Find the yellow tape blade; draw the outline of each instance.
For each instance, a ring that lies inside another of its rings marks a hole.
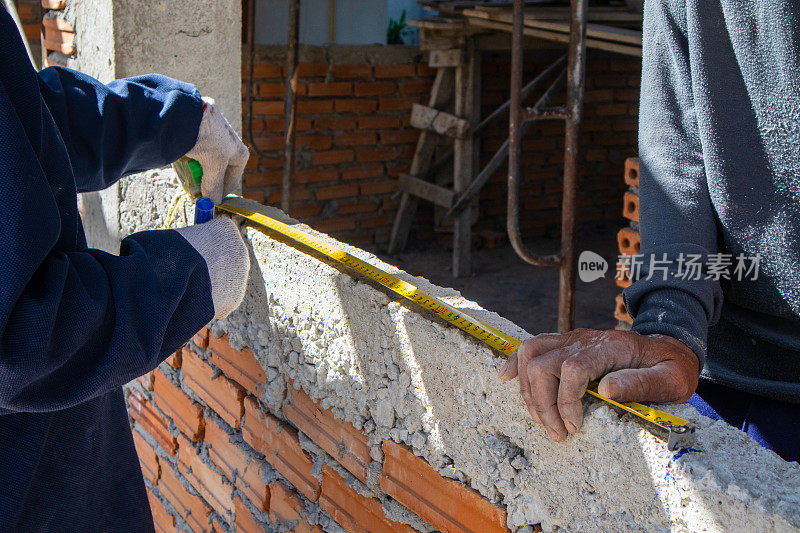
[[[357,271],[402,296],[437,314],[448,322],[495,349],[507,357],[511,355],[520,345],[521,341],[500,331],[462,311],[457,309],[409,283],[370,264],[314,236],[265,215],[236,206],[223,204],[216,206],[221,210],[241,216],[254,223],[277,232]],[[587,388],[587,393],[599,399],[633,414],[668,431],[687,426],[689,421],[635,402],[620,403],[598,394],[595,382]]]

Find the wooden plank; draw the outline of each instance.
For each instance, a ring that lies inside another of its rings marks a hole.
[[[627,44],[621,44],[608,41],[587,38],[586,43],[587,47],[602,50],[633,56],[641,57],[642,53],[641,47]],[[565,43],[569,43],[569,34],[527,27],[523,30],[525,36],[560,42]],[[511,24],[478,18],[470,17],[470,21],[475,25],[507,32],[511,32]]]
[[[388,250],[389,255],[400,252],[405,248],[418,203],[418,198],[405,192],[401,196],[400,202],[394,220]],[[410,174],[417,176],[426,174],[431,164],[436,146],[437,135],[425,129],[420,135],[410,169]],[[454,82],[454,76],[453,69],[440,68],[437,72],[428,102],[428,107],[439,108],[448,103],[452,98]]]
[[[450,209],[452,206],[456,195],[453,191],[430,182],[424,181],[416,177],[406,174],[400,174],[398,183],[400,190],[445,208]]]
[[[480,68],[479,61],[480,55],[474,39],[469,39],[465,51],[464,63],[456,69],[455,82],[455,99],[454,114],[476,123],[479,117],[480,87]],[[470,205],[454,221],[453,266],[453,276],[464,277],[471,275],[471,246],[473,209]],[[477,144],[471,136],[467,138],[456,139],[454,143],[454,192],[459,195],[466,190],[474,179],[478,161]]]
[[[452,114],[429,107],[418,104],[413,104],[410,122],[411,126],[419,129],[431,131],[435,133],[453,138],[462,139],[470,135],[470,122]]]
[[[618,28],[589,22],[587,26],[587,37],[598,39],[642,46],[642,32],[625,28]],[[569,22],[539,20],[526,16],[524,24],[527,27],[552,31],[569,34],[570,30]],[[489,12],[482,10],[466,10],[462,13],[468,17],[474,17],[511,24],[514,20],[511,11]]]
[[[453,67],[457,67],[462,61],[462,51],[458,49],[451,49],[447,50],[431,50],[429,58],[429,66],[434,68]]]

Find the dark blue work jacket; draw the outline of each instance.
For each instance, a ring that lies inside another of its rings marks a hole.
[[[175,231],[146,231],[124,239],[118,256],[87,248],[77,208],[77,192],[102,190],[126,174],[167,165],[189,150],[196,141],[203,104],[195,87],[156,75],[120,80],[107,85],[69,69],[49,68],[37,73],[30,64],[14,24],[4,9],[0,9],[0,531],[147,531],[153,528],[141,473],[133,446],[121,386],[157,366],[213,317],[209,275],[203,258]]]

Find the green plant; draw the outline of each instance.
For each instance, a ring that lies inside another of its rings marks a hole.
[[[405,8],[402,12],[399,20],[390,19],[387,32],[387,44],[404,44],[402,34],[407,27],[406,18],[406,11]]]

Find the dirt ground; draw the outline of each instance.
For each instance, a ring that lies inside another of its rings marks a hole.
[[[493,249],[473,249],[473,276],[456,280],[451,273],[452,251],[434,244],[410,245],[408,250],[395,256],[388,256],[384,249],[371,250],[384,260],[415,275],[423,276],[438,285],[456,288],[467,298],[475,301],[485,308],[506,317],[533,334],[557,330],[558,288],[558,268],[534,267],[521,260],[509,244]],[[620,291],[614,280],[616,257],[616,229],[610,224],[604,227],[592,227],[583,230],[579,236],[578,251],[590,250],[599,254],[609,262],[609,270],[604,278],[588,283],[578,280],[576,290],[576,327],[605,329],[614,327],[616,321],[613,315],[615,295]],[[560,245],[556,240],[538,240],[526,243],[531,249],[545,253],[555,253]]]

